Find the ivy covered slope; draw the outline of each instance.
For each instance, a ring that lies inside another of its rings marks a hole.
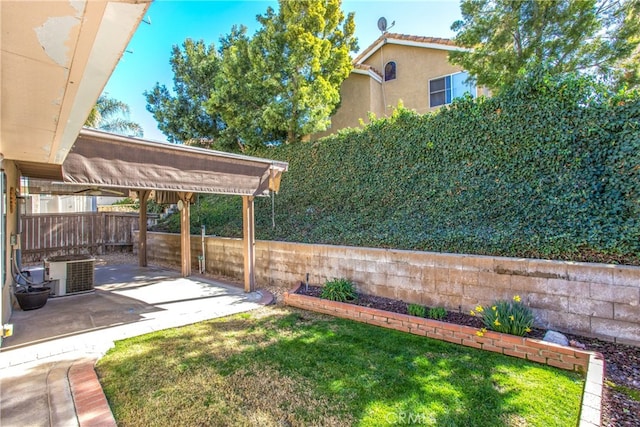
[[[375,120],[365,128],[345,131],[314,143],[286,145],[254,154],[289,161],[290,169],[284,176],[280,193],[275,198],[275,229],[271,225],[272,200],[256,200],[257,238],[262,239],[463,253],[640,264],[640,95],[636,92],[612,94],[587,78],[571,75],[560,78],[538,75],[522,81],[495,98],[461,99],[433,114],[419,115],[401,108],[389,119]],[[239,199],[216,199],[217,212],[234,211],[234,223],[226,223],[212,233],[240,236]]]

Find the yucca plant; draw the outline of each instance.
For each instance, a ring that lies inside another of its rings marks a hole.
[[[356,299],[357,296],[354,284],[346,278],[342,278],[340,279],[336,279],[326,282],[323,288],[320,296],[325,299],[342,302]]]

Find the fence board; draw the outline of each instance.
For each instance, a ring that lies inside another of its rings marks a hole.
[[[86,213],[52,214],[34,214],[21,216],[20,221],[22,258],[24,262],[38,262],[47,257],[62,255],[87,254],[102,254],[107,252],[132,248],[133,244],[132,230],[138,229],[138,214],[121,212],[88,212]]]

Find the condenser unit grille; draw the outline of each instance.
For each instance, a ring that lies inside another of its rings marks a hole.
[[[89,291],[94,289],[94,260],[88,260],[86,261],[82,261],[68,262],[67,265],[66,288],[66,294]]]
[[[71,255],[67,256],[53,257],[44,260],[44,280],[50,282],[52,287],[50,297],[56,297],[86,292],[90,292],[94,290],[94,273],[95,259],[89,256],[83,255]]]

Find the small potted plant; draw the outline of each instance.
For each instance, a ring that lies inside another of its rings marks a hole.
[[[29,284],[30,274],[27,272],[21,272],[21,274],[16,277],[16,281],[17,285],[14,294],[21,309],[24,311],[37,309],[42,307],[46,304],[51,288],[44,285],[48,282],[38,285]]]

